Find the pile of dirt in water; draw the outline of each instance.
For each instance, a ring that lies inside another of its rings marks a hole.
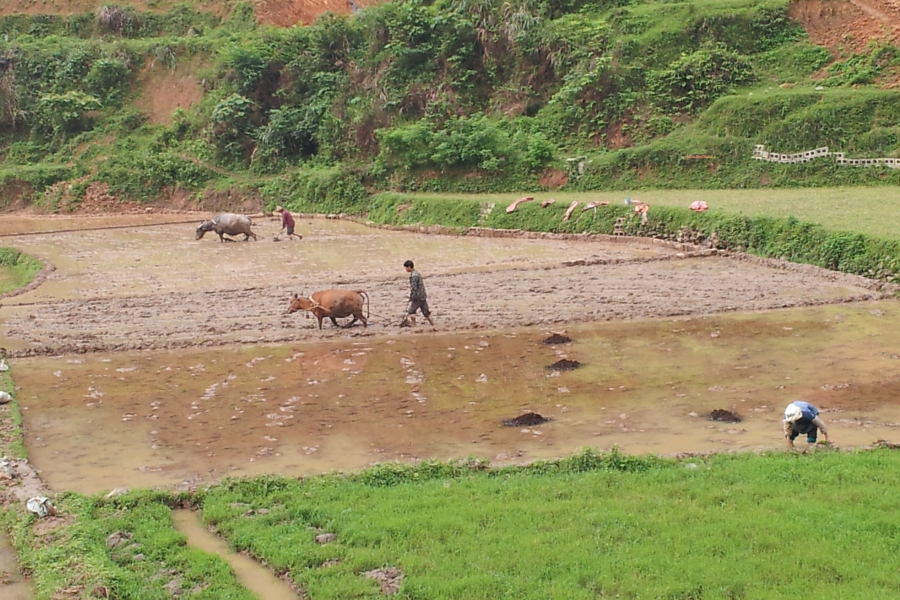
[[[548,369],[559,371],[569,371],[574,370],[580,367],[582,363],[572,360],[562,359],[551,365],[547,366]]]
[[[707,417],[708,420],[732,423],[737,423],[742,422],[743,419],[737,413],[722,409],[715,409]]]
[[[536,426],[550,421],[551,420],[537,413],[531,412],[527,412],[512,419],[507,419],[503,420],[503,425],[509,427]]]
[[[543,340],[543,344],[552,345],[563,344],[571,342],[571,338],[567,336],[559,334],[554,334],[549,337]]]

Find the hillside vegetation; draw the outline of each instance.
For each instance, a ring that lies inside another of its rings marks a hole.
[[[775,152],[793,152],[825,145],[852,156],[894,156],[900,134],[900,93],[889,86],[900,68],[900,50],[888,42],[874,42],[856,52],[813,44],[785,0],[604,1],[564,0],[398,0],[364,8],[351,17],[325,14],[308,27],[278,28],[259,25],[258,3],[227,4],[227,10],[203,11],[203,3],[171,4],[153,11],[107,5],[78,14],[9,14],[0,18],[0,179],[6,202],[35,202],[50,210],[71,209],[90,196],[151,200],[177,192],[199,194],[234,188],[260,195],[268,202],[360,201],[373,191],[505,191],[565,186],[571,190],[683,187],[702,188],[900,183],[900,175],[891,170],[839,167],[827,158],[803,165],[775,165],[751,160],[752,145],[762,143]]]

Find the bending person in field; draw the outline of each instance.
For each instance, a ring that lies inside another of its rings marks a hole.
[[[413,261],[407,260],[404,264],[404,268],[409,274],[410,289],[409,298],[409,303],[406,316],[400,325],[401,327],[408,326],[416,326],[416,321],[415,313],[420,309],[425,319],[434,327],[434,323],[430,315],[425,288],[422,278],[419,272],[415,270]]]
[[[783,422],[784,434],[789,447],[793,448],[795,439],[802,434],[806,434],[808,444],[817,444],[817,433],[820,429],[827,442],[831,443],[826,427],[819,417],[819,409],[807,402],[797,400],[788,405],[785,410]]]
[[[302,239],[302,235],[296,234],[294,232],[295,226],[295,222],[290,212],[281,207],[281,206],[276,207],[276,212],[281,213],[282,225],[280,232],[286,229],[289,239],[292,240],[292,236],[296,236],[298,239]]]

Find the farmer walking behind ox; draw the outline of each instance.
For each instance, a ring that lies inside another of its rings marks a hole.
[[[409,304],[406,316],[400,325],[401,327],[408,326],[416,326],[416,321],[415,314],[417,310],[421,309],[422,314],[434,328],[434,323],[430,316],[431,313],[428,306],[425,288],[422,278],[419,272],[415,270],[413,261],[407,260],[404,264],[405,270],[410,274],[409,279],[410,283]]]
[[[819,417],[819,410],[810,403],[798,400],[788,405],[785,410],[783,422],[784,434],[790,448],[794,448],[794,439],[801,434],[806,434],[808,444],[817,444],[817,431],[821,430],[826,442],[831,442],[824,424]]]
[[[286,210],[282,207],[278,206],[275,211],[281,214],[282,222],[282,227],[280,231],[284,231],[286,229],[290,241],[294,235],[299,239],[302,239],[302,235],[294,234],[295,222],[290,212]]]

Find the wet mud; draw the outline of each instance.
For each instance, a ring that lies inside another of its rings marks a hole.
[[[532,412],[528,412],[513,418],[504,420],[502,425],[509,427],[531,427],[541,425],[550,421],[550,419],[548,419],[539,414]]]
[[[547,345],[556,345],[565,344],[571,342],[571,338],[567,336],[559,334],[554,334],[541,341]]]
[[[15,552],[2,533],[0,536],[0,597],[4,600],[30,600],[33,596],[33,592],[29,583],[22,574],[17,565]]]
[[[555,371],[571,371],[581,367],[581,363],[578,361],[565,359],[561,359],[546,367],[547,369]]]
[[[781,415],[788,402],[801,397],[819,406],[839,447],[864,447],[879,440],[900,441],[900,353],[891,323],[900,322],[900,308],[893,301],[739,314],[570,326],[573,342],[563,350],[541,344],[547,334],[535,328],[501,332],[382,337],[263,346],[115,353],[16,360],[29,456],[53,488],[89,492],[160,485],[189,487],[230,475],[274,473],[296,476],[355,469],[390,460],[451,459],[475,454],[501,466],[568,455],[581,447],[620,447],[624,452],[669,454],[782,448]],[[592,357],[590,363],[572,372],[547,371],[549,360],[567,358],[567,354]],[[503,427],[503,419],[531,412],[552,420],[539,425]],[[729,410],[745,417],[740,424],[707,421],[706,416],[714,410]]]
[[[711,421],[715,421],[731,423],[739,423],[743,421],[743,417],[732,411],[721,409],[715,409],[707,415],[707,419]]]

